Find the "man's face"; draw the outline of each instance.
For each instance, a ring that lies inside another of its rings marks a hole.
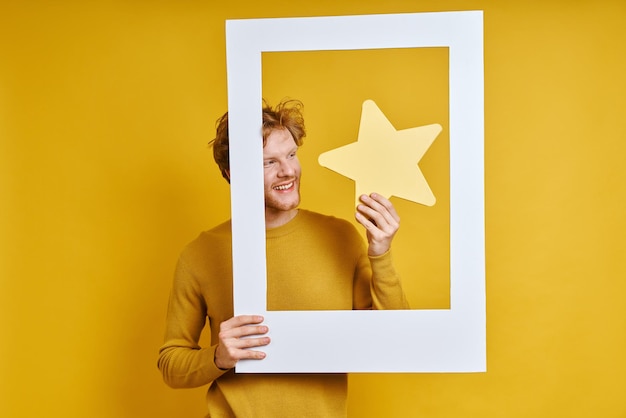
[[[290,132],[286,129],[276,129],[271,132],[267,138],[263,151],[264,181],[264,186],[266,221],[285,219],[287,222],[294,215],[300,201],[299,186],[301,169],[297,155],[298,148]]]

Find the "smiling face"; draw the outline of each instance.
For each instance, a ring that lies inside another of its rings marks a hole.
[[[265,208],[266,227],[271,228],[285,224],[295,216],[300,200],[299,187],[300,183],[301,169],[297,155],[298,148],[290,132],[286,129],[275,129],[267,136],[263,150],[264,184]]]

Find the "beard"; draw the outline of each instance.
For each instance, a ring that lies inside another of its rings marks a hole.
[[[276,190],[271,187],[266,188],[265,193],[265,207],[266,211],[277,213],[282,212],[287,212],[297,208],[300,202],[299,179],[293,179],[293,186],[286,191]]]

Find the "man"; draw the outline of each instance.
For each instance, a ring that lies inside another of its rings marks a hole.
[[[266,105],[263,109],[263,158],[268,282],[267,287],[268,310],[408,309],[408,305],[391,261],[390,249],[392,240],[399,227],[399,218],[392,204],[381,195],[362,196],[354,217],[366,229],[367,247],[354,227],[347,221],[299,209],[301,168],[296,155],[305,135],[300,101],[284,101],[273,108]],[[231,228],[230,220],[202,234],[185,248],[178,262],[167,314],[165,344],[161,347],[158,364],[167,384],[173,387],[195,387],[211,383],[207,395],[209,417],[328,417],[346,417],[347,376],[343,374],[234,374],[233,367],[241,359],[262,360],[265,356],[262,347],[269,344],[268,327],[258,315],[233,316],[232,294]],[[213,143],[215,159],[224,177],[229,181],[228,148],[228,114],[218,120],[216,137]],[[208,317],[212,346],[202,348],[197,344]]]

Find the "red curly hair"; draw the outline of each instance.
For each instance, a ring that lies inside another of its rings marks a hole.
[[[263,122],[262,129],[264,146],[267,138],[273,130],[280,129],[287,129],[292,135],[297,146],[301,146],[306,135],[302,111],[303,105],[300,101],[291,99],[283,100],[274,107],[271,106],[264,100],[262,112]],[[216,123],[216,137],[208,144],[213,146],[213,150],[214,158],[224,178],[230,182],[229,177],[229,145],[228,122],[228,111],[223,116],[218,119]]]

